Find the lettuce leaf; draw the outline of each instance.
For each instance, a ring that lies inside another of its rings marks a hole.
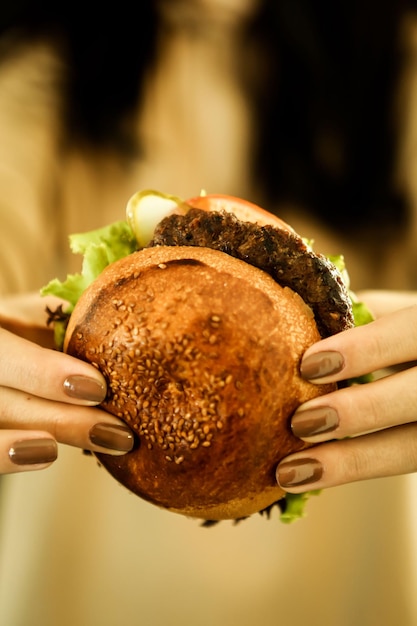
[[[319,495],[322,491],[318,490],[313,490],[315,491],[310,491],[300,494],[295,494],[287,493],[285,497],[285,510],[280,515],[280,521],[288,524],[305,517],[305,507],[308,500],[311,496]]]
[[[55,278],[41,290],[41,295],[55,295],[69,302],[69,312],[71,312],[84,290],[98,277],[105,267],[117,260],[130,254],[137,249],[137,243],[132,230],[126,221],[118,221],[107,226],[87,233],[74,234],[69,237],[70,248],[73,253],[83,255],[82,269],[80,273],[68,275],[63,282]]]
[[[117,221],[107,226],[86,233],[74,234],[69,237],[70,248],[73,253],[83,255],[82,268],[80,273],[69,274],[63,282],[57,278],[50,281],[46,286],[41,289],[41,295],[54,295],[64,300],[69,304],[63,312],[69,316],[72,312],[81,295],[85,290],[100,274],[107,266],[115,261],[128,255],[137,250],[137,242],[132,230],[126,221]],[[54,321],[54,332],[56,346],[61,350],[63,343],[66,325],[66,319]]]

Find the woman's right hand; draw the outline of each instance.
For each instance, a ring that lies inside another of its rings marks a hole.
[[[0,474],[42,469],[47,467],[56,460],[58,451],[57,442],[92,451],[118,455],[130,451],[134,443],[133,434],[126,424],[97,407],[106,397],[106,384],[102,375],[93,366],[67,355],[38,345],[0,327]]]
[[[369,302],[378,319],[368,324],[350,329],[319,341],[310,346],[303,356],[300,368],[302,377],[314,384],[332,383],[355,379],[365,374],[375,373],[374,380],[364,385],[340,385],[338,389],[302,404],[293,415],[291,423],[293,434],[307,443],[314,444],[306,450],[291,455],[280,461],[277,470],[277,480],[282,488],[292,494],[332,487],[356,481],[415,473],[417,469],[417,421],[416,417],[417,385],[417,293],[369,292],[364,301]],[[409,304],[405,308],[395,309],[396,305]]]

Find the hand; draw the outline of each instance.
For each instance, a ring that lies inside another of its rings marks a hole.
[[[292,427],[294,434],[307,442],[318,445],[287,457],[277,467],[277,481],[285,491],[299,493],[313,489],[320,489],[361,480],[411,473],[417,471],[417,365],[417,304],[391,313],[367,325],[349,330],[316,343],[306,351],[301,364],[301,375],[315,384],[345,380],[396,366],[401,366],[374,378],[373,382],[341,388],[334,392],[307,402],[298,408],[292,419]],[[387,294],[386,303],[389,310],[393,309],[393,298]],[[380,293],[376,300],[380,313],[384,310]]]
[[[65,354],[39,346],[0,327],[0,474],[46,468],[57,458],[57,441],[84,449],[112,454],[123,454],[131,449],[134,441],[132,432],[125,424],[108,413],[95,407],[106,397],[106,384],[104,378],[93,366]]]

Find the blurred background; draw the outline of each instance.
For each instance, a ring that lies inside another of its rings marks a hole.
[[[417,211],[417,7],[413,1],[244,0],[143,0],[137,5],[124,1],[88,12],[86,4],[16,1],[0,8],[0,292],[3,300],[37,290],[53,277],[78,269],[80,260],[68,254],[68,235],[123,218],[127,201],[138,188],[153,188],[187,198],[201,192],[226,193],[251,199],[290,222],[301,235],[314,239],[317,252],[345,254],[353,289],[416,289]],[[269,519],[257,515],[241,523],[223,522],[212,528],[158,509],[129,494],[81,451],[61,446],[59,461],[47,471],[0,478],[0,623],[10,626],[112,626],[119,624],[202,626],[274,626],[278,624],[335,626],[414,626],[417,619],[417,564],[415,477],[388,478],[329,490],[308,502],[307,518],[291,526],[283,525],[274,511]]]

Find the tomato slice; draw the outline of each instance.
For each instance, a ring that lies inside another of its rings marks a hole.
[[[239,220],[257,223],[260,225],[270,225],[295,233],[294,229],[280,218],[272,214],[251,202],[234,196],[218,194],[208,194],[194,197],[185,201],[186,205],[208,211],[219,211],[224,210],[235,214]]]
[[[151,241],[157,224],[165,217],[173,213],[185,214],[190,207],[212,212],[224,210],[234,214],[239,220],[258,224],[262,226],[268,225],[288,231],[295,234],[294,229],[281,219],[263,209],[257,205],[241,198],[223,194],[212,194],[196,196],[184,202],[178,197],[152,190],[143,190],[136,193],[129,199],[126,209],[126,218],[134,233],[140,247],[144,247]]]

